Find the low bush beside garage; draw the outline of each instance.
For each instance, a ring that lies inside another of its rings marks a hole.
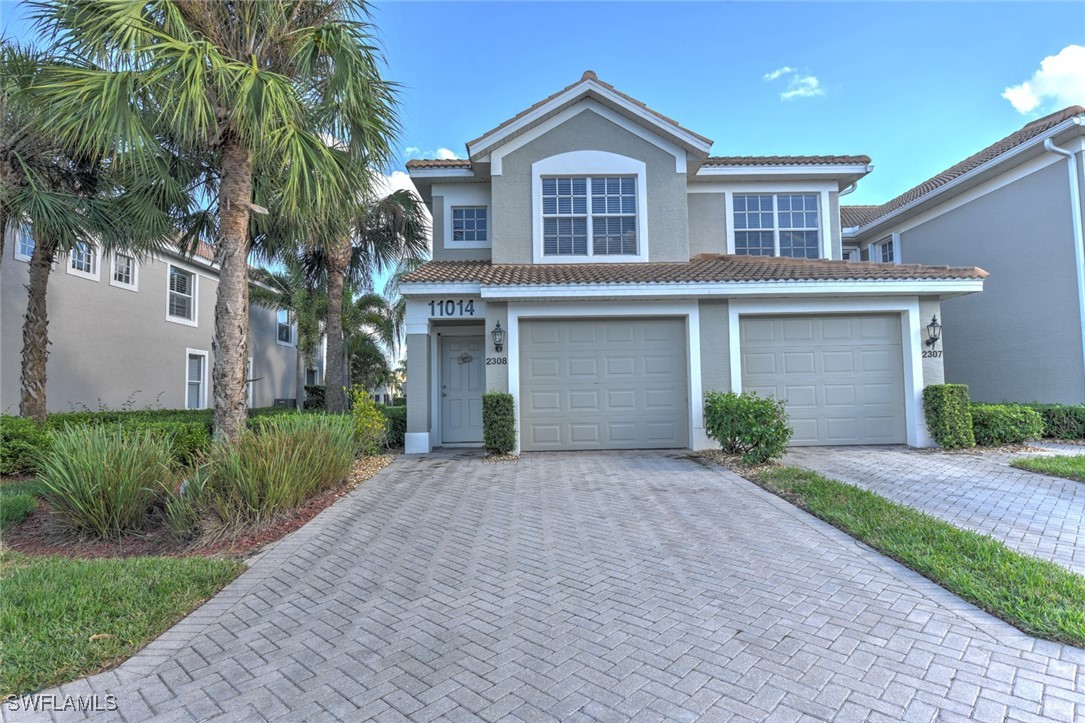
[[[792,436],[792,429],[789,424],[784,401],[760,396],[755,393],[710,392],[705,394],[704,403],[705,425],[707,436],[719,442],[724,453],[742,455],[742,463],[750,465],[763,463],[783,455]]]
[[[958,384],[928,385],[923,391],[924,413],[929,434],[940,446],[946,449],[966,448],[975,446],[975,440],[967,386]]]
[[[1085,405],[1072,405],[1031,403],[1027,406],[1037,412],[1043,419],[1045,436],[1062,440],[1085,440]]]
[[[1024,405],[1004,404],[995,405],[983,404],[972,404],[970,410],[973,423],[973,432],[976,444],[990,446],[1018,443],[1039,439],[1044,435],[1044,426],[1043,419],[1038,412]]]
[[[502,455],[510,454],[516,448],[515,418],[513,398],[511,394],[505,393],[491,392],[483,395],[483,427],[484,447],[489,454]]]

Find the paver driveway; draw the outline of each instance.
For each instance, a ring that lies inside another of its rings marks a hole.
[[[1011,459],[1045,452],[1022,453],[974,452],[950,452],[893,447],[823,447],[791,448],[783,462],[811,469],[831,478],[861,486],[900,503],[916,508],[956,525],[989,534],[1023,553],[1050,560],[1085,575],[1085,483],[1044,475],[1008,466]],[[1085,446],[1052,445],[1060,454],[1085,453]]]
[[[485,464],[469,455],[403,458],[275,548],[213,601],[120,669],[64,688],[65,693],[112,692],[130,719],[376,719],[665,720],[722,719],[955,720],[1071,720],[1085,716],[1085,650],[1031,640],[905,569],[730,473],[675,453],[529,454],[517,464]]]

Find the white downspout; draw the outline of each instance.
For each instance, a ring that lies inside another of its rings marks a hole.
[[[1068,163],[1071,204],[1071,218],[1073,226],[1074,247],[1078,292],[1079,322],[1081,326],[1082,346],[1082,361],[1085,366],[1085,228],[1083,228],[1081,211],[1082,201],[1077,164],[1077,159],[1075,153],[1054,144],[1051,138],[1044,140],[1044,148],[1049,151],[1067,157]]]

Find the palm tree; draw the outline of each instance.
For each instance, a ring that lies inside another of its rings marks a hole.
[[[282,179],[275,192],[278,213],[288,217],[335,212],[345,200],[369,188],[369,169],[387,165],[397,130],[395,87],[380,77],[380,54],[372,38],[364,0],[111,0],[31,0],[38,23],[80,67],[58,66],[42,86],[37,101],[65,142],[78,149],[106,153],[110,160],[119,160],[118,148],[131,154],[134,167],[146,172],[151,160],[167,150],[199,170],[193,192],[207,199],[205,212],[186,219],[212,233],[219,276],[215,312],[213,391],[216,436],[235,441],[247,415],[245,377],[248,337],[250,218],[261,179]]]
[[[257,283],[250,290],[252,302],[265,307],[285,311],[289,314],[289,321],[296,325],[296,403],[298,409],[303,409],[305,400],[304,381],[305,369],[312,366],[323,334],[321,322],[326,310],[326,299],[321,290],[316,288],[301,259],[295,256],[286,256],[281,270],[254,269],[250,277]]]
[[[425,257],[429,248],[429,231],[424,205],[414,193],[406,190],[398,190],[384,197],[367,199],[363,196],[345,218],[347,232],[326,238],[321,248],[328,289],[326,396],[327,410],[335,412],[345,409],[346,366],[344,349],[346,325],[344,321],[343,293],[344,281],[349,280],[353,286],[372,290],[375,276]]]
[[[139,256],[161,248],[171,233],[170,209],[178,209],[188,198],[181,188],[167,179],[136,179],[124,173],[125,164],[108,164],[100,154],[72,152],[51,133],[47,114],[33,102],[33,91],[42,78],[44,68],[60,61],[0,39],[0,243],[0,258],[3,253],[3,238],[10,229],[32,238],[33,248],[29,262],[28,303],[23,327],[20,414],[43,422],[47,412],[48,315],[46,290],[54,261],[73,251],[86,256],[89,264],[99,248],[107,252],[118,247]]]

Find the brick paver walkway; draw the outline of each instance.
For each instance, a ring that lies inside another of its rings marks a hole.
[[[1045,452],[1007,453],[983,452],[949,452],[898,447],[809,447],[791,449],[783,462],[811,469],[832,478],[862,486],[897,502],[919,509],[957,525],[991,535],[1023,553],[1048,559],[1085,575],[1085,484],[1009,467],[1010,460]],[[1085,446],[1058,445],[1052,448],[1061,453],[1085,453]]]
[[[114,693],[127,720],[327,720],[622,720],[675,721],[744,719],[799,720],[1073,720],[1085,717],[1085,651],[1031,639],[731,473],[677,453],[529,454],[517,464],[486,464],[465,454],[424,459],[404,457],[272,550],[216,598],[120,669],[64,687],[65,694]]]

